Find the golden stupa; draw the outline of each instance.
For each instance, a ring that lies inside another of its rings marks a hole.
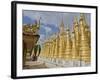
[[[91,45],[90,47],[91,43],[91,35],[90,31],[89,27],[90,29],[89,25],[87,25],[86,21],[85,16],[82,12],[80,15],[79,21],[76,16],[74,19],[73,24],[73,30],[71,33],[69,26],[66,26],[66,30],[64,26],[63,20],[61,21],[61,25],[59,27],[59,32],[50,37],[49,39],[45,41],[43,45],[42,50],[40,57],[48,59],[59,59],[73,61],[75,60],[85,62],[83,63],[87,63],[86,64],[91,62]]]

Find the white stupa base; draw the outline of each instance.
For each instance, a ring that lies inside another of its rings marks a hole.
[[[84,61],[74,60],[66,60],[53,58],[43,58],[39,57],[38,60],[43,62],[47,65],[46,66],[51,68],[52,66],[52,68],[55,67],[81,67],[90,66],[90,63],[85,63]]]

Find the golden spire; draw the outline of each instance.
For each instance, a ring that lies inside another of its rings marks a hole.
[[[74,25],[78,25],[78,20],[76,16],[74,18]]]
[[[84,19],[85,18],[84,13],[80,13],[80,19]]]
[[[80,22],[83,23],[84,27],[85,26],[87,25],[84,13],[80,13]]]
[[[78,29],[78,20],[76,16],[74,18],[73,29],[73,30],[75,33]]]
[[[75,48],[76,48],[76,43],[75,36],[75,32],[72,32],[71,36],[72,42],[72,49]]]
[[[61,27],[64,27],[63,18],[61,22]]]
[[[60,25],[60,29],[59,27],[60,30],[60,33],[64,32],[64,27],[63,18]]]
[[[66,31],[66,36],[70,36],[70,30],[68,25],[67,24]]]
[[[67,24],[66,30],[69,31],[69,26]]]

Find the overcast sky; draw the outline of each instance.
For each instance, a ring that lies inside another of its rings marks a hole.
[[[49,36],[59,31],[58,27],[60,26],[62,20],[63,20],[65,28],[66,28],[68,25],[71,31],[72,31],[74,17],[76,16],[78,19],[79,20],[80,13],[76,13],[66,12],[53,12],[49,11],[51,12],[41,11],[27,10],[23,10],[23,24],[34,24],[38,19],[39,21],[40,16],[41,18],[40,22],[41,22],[39,33],[40,35],[40,41],[44,41],[45,39],[51,37]],[[88,13],[84,13],[86,20],[87,24],[90,25],[90,19],[91,21],[90,17],[90,14]]]

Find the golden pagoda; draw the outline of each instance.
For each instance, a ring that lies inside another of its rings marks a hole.
[[[72,60],[77,60],[78,58],[78,49],[76,44],[75,33],[76,32],[72,32]]]
[[[64,45],[65,53],[64,57],[66,61],[67,60],[71,59],[71,57],[72,53],[71,55],[72,43],[70,33],[70,29],[67,27],[64,40],[65,40]]]
[[[81,64],[84,64],[82,63],[81,62],[85,62],[83,63],[87,64],[89,63],[90,65],[91,58],[90,60],[91,56],[91,35],[89,26],[86,22],[85,17],[85,15],[81,13],[79,19],[79,21],[75,15],[73,23],[73,29],[71,33],[69,26],[68,28],[68,25],[66,31],[64,25],[63,20],[62,20],[60,25],[59,28],[59,32],[52,35],[49,39],[44,42],[41,54],[42,54],[41,57],[46,58],[51,60],[54,59],[58,60],[73,61],[80,61],[80,65]],[[74,67],[74,64],[73,65]]]
[[[88,41],[89,37],[90,36],[87,36],[86,32],[87,34],[86,29],[86,23],[84,14],[80,14],[79,27],[80,25],[80,59],[81,61],[85,61],[86,63],[89,62],[90,62],[90,56],[91,58],[90,53],[90,48],[89,39]]]
[[[52,36],[51,43],[51,51],[50,49],[51,53],[49,54],[51,54],[51,58],[55,57],[54,56],[55,48],[55,42],[53,37]]]
[[[55,38],[56,36],[55,41],[55,47],[54,50],[55,48],[54,57],[56,60],[59,56],[59,38],[58,33],[54,35],[56,35]]]
[[[63,20],[62,20],[59,30],[60,30],[59,35],[59,58],[63,58],[64,54],[64,50],[65,52],[64,47],[64,25]]]

